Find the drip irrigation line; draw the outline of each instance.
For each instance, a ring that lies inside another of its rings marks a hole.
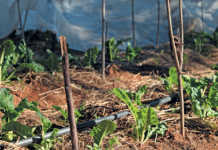
[[[94,126],[105,120],[115,120],[126,116],[130,114],[132,114],[128,111],[123,111],[109,116],[103,117],[93,120],[87,121],[83,123],[79,123],[77,126],[78,131],[81,131]],[[13,143],[19,146],[27,146],[33,143],[41,143],[39,142],[43,139],[42,138],[41,136],[34,136],[20,141],[16,143]],[[170,97],[166,97],[164,98],[155,100],[146,105],[147,106],[153,106],[162,105],[167,103],[171,101],[173,99]],[[56,132],[56,136],[60,136],[65,134],[69,134],[70,132],[70,127],[64,127],[66,128],[59,129],[57,133]],[[52,132],[49,132],[45,134],[44,139],[49,139],[52,134]],[[0,147],[2,146],[1,144]]]

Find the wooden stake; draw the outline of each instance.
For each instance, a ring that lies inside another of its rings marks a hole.
[[[70,131],[72,146],[72,150],[79,150],[78,143],[77,131],[77,127],[75,121],[74,109],[73,105],[72,90],[70,84],[69,64],[69,62],[68,53],[66,39],[64,36],[60,36],[61,53],[62,57],[63,72],[65,87],[66,98],[67,102],[68,112],[68,118],[70,125]]]
[[[156,48],[159,48],[159,41],[160,27],[160,0],[157,0],[157,14],[158,12],[157,19],[157,27],[156,40]]]
[[[184,100],[183,91],[182,78],[182,74],[183,56],[183,33],[183,23],[182,16],[183,18],[182,11],[182,0],[180,0],[180,39],[181,37],[179,47],[176,47],[174,39],[173,31],[172,26],[171,13],[170,0],[166,0],[167,13],[168,17],[168,23],[170,39],[170,43],[174,54],[175,64],[177,69],[178,79],[179,88],[180,98],[180,131],[183,137],[184,135],[185,137],[184,120]],[[180,57],[181,57],[180,62],[177,53],[177,48],[181,48],[179,49]]]
[[[136,1],[132,0],[131,1],[131,11],[132,25],[132,34],[133,46],[136,47],[136,43],[135,32],[135,9],[134,2]]]
[[[106,37],[105,28],[105,10],[106,12],[105,8],[106,6],[105,2],[106,4],[105,0],[102,0],[102,78],[105,79],[105,41]]]

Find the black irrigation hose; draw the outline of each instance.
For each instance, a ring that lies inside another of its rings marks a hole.
[[[88,121],[83,123],[81,123],[77,125],[77,129],[81,131],[82,130],[92,127],[97,124],[103,121],[104,120],[114,120],[128,115],[131,114],[129,111],[123,111],[116,114],[100,118],[93,120]],[[27,146],[33,143],[38,143],[40,142],[42,138],[39,136],[35,136],[22,140],[15,144],[19,146]],[[146,105],[153,106],[162,105],[167,103],[171,101],[173,99],[170,97],[166,97],[161,99],[155,100],[153,101]],[[64,127],[66,128],[59,129],[59,130],[56,134],[56,136],[60,136],[64,134],[68,134],[70,132],[70,128],[68,127]],[[52,132],[49,132],[45,134],[44,138],[47,139],[52,135]]]

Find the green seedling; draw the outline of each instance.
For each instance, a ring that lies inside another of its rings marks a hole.
[[[129,62],[133,62],[134,60],[141,50],[140,48],[134,48],[132,47],[130,42],[127,43],[126,54],[126,58]]]
[[[104,137],[108,136],[108,135],[113,133],[116,129],[116,124],[112,121],[108,120],[104,120],[91,130],[90,134],[93,138],[94,142],[93,146],[88,145],[87,147],[91,150],[101,150],[102,148],[102,144]],[[112,149],[113,145],[117,144],[118,142],[119,141],[115,138],[111,138],[113,139],[109,140],[109,147],[107,147]]]
[[[99,51],[97,47],[93,47],[95,48],[91,48],[86,51],[84,57],[83,62],[84,60],[84,65],[90,67],[96,64],[97,63],[97,59],[99,54]]]
[[[177,85],[178,87],[178,78],[177,71],[175,67],[171,67],[169,70],[169,76],[165,78],[161,78],[161,79],[163,82],[165,88],[171,95],[175,92],[174,89]]]
[[[121,46],[126,42],[130,40],[129,38],[120,40],[114,40],[116,39],[112,37],[112,38],[107,41],[106,44],[106,55],[107,61],[108,59],[111,63],[112,62],[115,60],[113,59],[120,58],[119,56],[119,52],[120,52],[119,46]]]
[[[157,134],[157,130],[158,132],[160,122],[159,121],[156,113],[152,107],[143,107],[142,104],[133,100],[131,100],[131,96],[129,96],[128,92],[125,90],[117,88],[114,88],[113,91],[114,94],[122,101],[127,105],[130,111],[134,118],[135,122],[134,126],[133,127],[133,134],[137,141],[141,142],[142,143],[146,142],[152,135]],[[136,104],[138,103],[139,105]]]
[[[63,117],[65,122],[68,122],[68,114],[67,110],[65,110],[59,106],[53,105],[53,108],[61,113],[62,117]],[[75,109],[74,113],[75,115],[76,123],[81,116],[82,118],[82,114],[80,112],[83,110],[81,109],[77,110],[79,109]]]

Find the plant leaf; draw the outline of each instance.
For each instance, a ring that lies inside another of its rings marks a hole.
[[[94,139],[94,143],[100,146],[104,137],[110,134],[115,131],[116,127],[116,125],[113,121],[109,120],[104,120],[91,130],[90,134]]]

